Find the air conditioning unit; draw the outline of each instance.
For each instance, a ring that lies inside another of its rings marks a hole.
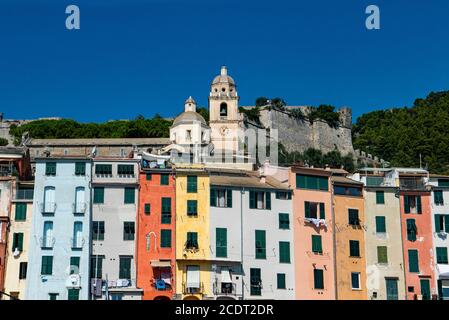
[[[71,274],[66,281],[66,287],[69,288],[80,288],[81,286],[80,278],[79,274]]]

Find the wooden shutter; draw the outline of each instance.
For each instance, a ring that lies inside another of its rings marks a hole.
[[[408,195],[405,195],[404,198],[404,210],[406,214],[410,213],[410,200]]]
[[[255,238],[256,246],[255,244],[256,250],[256,259],[266,259],[266,234],[264,230],[256,230],[255,233]]]
[[[232,189],[228,189],[226,190],[227,206],[228,208],[232,208]]]
[[[311,218],[310,213],[310,202],[306,202],[308,201],[304,202],[304,208],[305,214],[305,218]]]
[[[421,196],[417,196],[416,198],[417,206],[417,210],[418,214],[421,214],[422,213],[422,209]]]
[[[150,214],[151,210],[151,206],[150,203],[145,203],[144,208],[145,215],[146,214]]]
[[[265,209],[270,210],[271,210],[271,192],[266,192],[265,195]]]
[[[319,269],[314,269],[314,288],[317,289],[324,289],[324,277],[323,270]]]
[[[449,215],[444,215],[444,228],[446,233],[449,233]]]
[[[383,216],[376,216],[376,232],[379,233],[385,233],[386,231],[386,226],[385,217]]]
[[[216,189],[215,188],[211,188],[210,191],[210,206],[212,207],[216,207],[217,205]]]
[[[319,204],[320,212],[320,219],[325,219],[325,203],[321,203]]]
[[[419,272],[419,262],[418,251],[416,250],[408,250],[409,260],[409,272]]]
[[[379,246],[377,247],[378,263],[388,263],[388,251],[386,246]]]
[[[290,263],[290,243],[288,242],[282,241],[280,242],[279,243],[279,253],[280,251],[279,262],[282,263]]]
[[[250,209],[255,209],[256,207],[256,198],[255,191],[250,191],[250,201],[249,205]]]
[[[436,214],[434,217],[435,223],[435,232],[439,232],[442,231],[441,219],[441,215]]]
[[[225,228],[216,228],[216,256],[219,257],[227,257],[227,229]]]

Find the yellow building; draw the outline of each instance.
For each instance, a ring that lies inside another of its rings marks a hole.
[[[331,178],[332,180],[333,188],[334,232],[336,271],[336,294],[337,300],[367,300],[366,279],[365,229],[365,221],[363,191],[363,184],[341,176],[335,176]]]
[[[175,221],[176,235],[176,298],[189,300],[204,299],[212,295],[211,282],[210,246],[209,215],[209,199],[210,195],[209,182],[209,176],[203,165],[175,165],[176,197],[176,223]]]
[[[11,200],[10,221],[9,234],[6,261],[5,292],[14,297],[20,299],[24,299],[25,297],[29,247],[33,202],[33,182],[21,183],[13,183],[13,195]]]

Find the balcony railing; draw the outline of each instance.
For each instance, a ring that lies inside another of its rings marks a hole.
[[[42,214],[54,214],[56,210],[56,203],[54,202],[44,202],[46,203],[41,203],[39,204],[40,210]]]
[[[85,213],[87,208],[87,204],[84,202],[80,202],[72,204],[72,209],[74,214],[83,214]]]
[[[213,290],[215,295],[236,295],[236,283],[214,283]]]
[[[34,190],[32,189],[21,189],[23,190],[18,190],[16,191],[15,200],[33,200],[34,194]]]
[[[400,188],[406,190],[424,190],[425,188],[424,182],[420,179],[400,179]]]
[[[187,295],[188,294],[200,294],[204,293],[204,287],[203,283],[200,283],[198,288],[187,286],[187,284],[185,283],[183,283],[183,294]]]
[[[55,238],[50,236],[51,237],[40,237],[39,240],[40,245],[41,249],[52,249],[54,246],[55,242]]]

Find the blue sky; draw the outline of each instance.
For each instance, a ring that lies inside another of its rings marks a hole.
[[[183,102],[191,94],[201,106],[206,106],[210,82],[224,63],[237,82],[241,105],[251,105],[258,96],[282,97],[291,105],[311,105],[328,104],[351,107],[355,116],[372,110],[412,104],[415,98],[425,96],[431,91],[449,90],[449,2],[445,0],[339,0],[289,1],[211,0],[69,0],[0,0],[0,110],[8,118],[31,118],[53,116],[72,118],[83,122],[133,118],[139,114],[149,117],[159,112],[162,116],[174,116],[183,110]],[[381,31],[368,31],[365,27],[365,7],[375,3],[381,8]],[[81,31],[65,30],[65,7],[70,4],[79,5],[81,13]]]

